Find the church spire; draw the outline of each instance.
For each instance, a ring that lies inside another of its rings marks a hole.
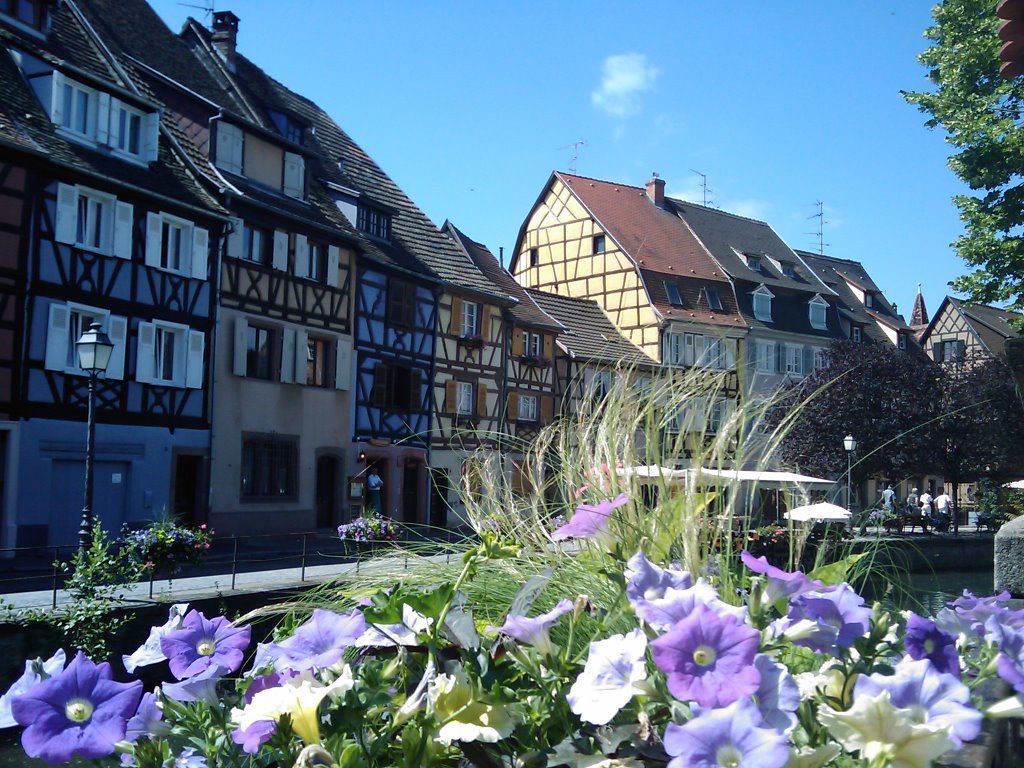
[[[921,289],[921,282],[918,285],[918,292],[914,304],[909,324],[911,327],[928,325],[929,320],[928,315],[923,295]]]

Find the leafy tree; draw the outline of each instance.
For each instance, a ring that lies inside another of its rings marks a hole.
[[[951,168],[973,193],[953,197],[966,230],[953,244],[959,256],[974,270],[952,282],[952,286],[978,303],[1012,302],[1011,309],[1024,309],[1024,202],[1024,77],[1004,81],[999,74],[998,19],[995,14],[996,0],[944,0],[933,9],[935,24],[924,32],[933,44],[917,57],[928,70],[928,78],[935,86],[934,90],[903,92],[905,99],[930,116],[926,123],[929,128],[942,127],[955,151],[948,161]]]
[[[986,357],[938,367],[938,386],[934,401],[936,417],[927,430],[930,468],[954,486],[988,477],[1016,479],[1024,468],[1024,412],[1009,367],[1002,359]]]
[[[891,345],[837,341],[828,350],[829,367],[818,371],[795,385],[769,417],[770,424],[778,424],[794,408],[798,409],[792,426],[781,445],[779,458],[786,464],[812,474],[839,476],[846,473],[848,457],[843,440],[848,433],[858,440],[853,479],[875,476],[903,477],[920,471],[928,456],[922,428],[933,417],[929,404],[933,397],[935,368],[923,355],[899,350]]]

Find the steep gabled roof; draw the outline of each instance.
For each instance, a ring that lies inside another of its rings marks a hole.
[[[1020,336],[1021,332],[1011,324],[1011,320],[1021,321],[1022,315],[987,305],[969,304],[953,297],[947,297],[950,303],[959,309],[982,342],[990,352],[996,355],[1004,355],[1004,346],[1006,339]]]
[[[528,325],[558,332],[564,330],[561,324],[542,310],[528,293],[501,264],[485,245],[472,240],[450,222],[446,221],[440,230],[449,235],[462,249],[467,259],[487,277],[497,291],[507,294],[509,300],[505,304],[518,324]]]
[[[849,320],[862,326],[868,338],[879,343],[892,343],[888,336],[876,325],[878,321],[899,332],[906,332],[911,339],[911,330],[882,293],[860,262],[804,251],[795,251],[837,295],[830,300],[837,302],[840,313]],[[873,297],[874,307],[869,308],[860,300],[851,286],[855,286],[863,292],[869,292]]]
[[[659,366],[656,362],[623,336],[596,302],[592,300],[558,295],[527,288],[528,293],[547,314],[555,318],[567,330],[557,341],[575,359],[598,362],[615,365],[636,365],[653,368]]]

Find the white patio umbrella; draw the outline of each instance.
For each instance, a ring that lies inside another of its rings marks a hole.
[[[842,507],[828,502],[821,502],[795,508],[785,513],[785,517],[790,520],[797,521],[830,520],[848,521],[852,514]]]
[[[1004,487],[1014,489],[1024,489],[1024,480],[1020,480],[1004,484],[1003,488]]]

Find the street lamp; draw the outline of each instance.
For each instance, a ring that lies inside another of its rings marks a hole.
[[[106,371],[114,346],[112,342],[98,322],[93,322],[75,344],[80,367],[89,377],[88,392],[87,441],[86,454],[84,503],[79,531],[79,550],[84,551],[89,545],[92,536],[93,518],[92,508],[95,441],[95,385],[98,375]]]
[[[847,491],[846,497],[847,499],[847,511],[852,513],[851,496],[852,457],[852,456],[857,447],[857,440],[851,435],[847,435],[843,441],[844,447],[847,452],[848,456]]]

